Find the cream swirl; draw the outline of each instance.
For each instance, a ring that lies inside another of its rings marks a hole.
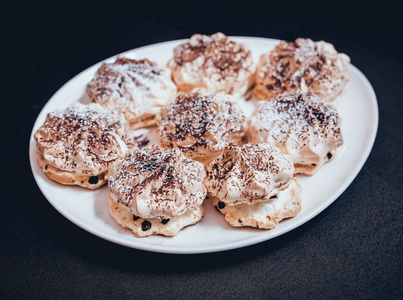
[[[348,69],[350,58],[346,55],[342,53],[338,53],[332,45],[323,41],[315,42],[309,39],[303,39],[299,38],[293,42],[281,42],[269,53],[262,55],[257,66],[256,75],[256,83],[254,91],[258,98],[264,100],[274,97],[280,93],[301,91],[306,92],[312,92],[316,94],[326,101],[333,101],[345,89],[350,77]]]
[[[189,92],[194,88],[201,87],[213,92],[218,92],[223,91],[238,97],[243,95],[253,83],[254,79],[255,66],[252,59],[250,51],[245,45],[236,43],[220,32],[209,36],[196,34],[191,37],[189,42],[180,45],[175,48],[173,58],[169,61],[168,66],[172,71],[174,81],[182,92]]]
[[[157,118],[157,124],[159,125],[160,143],[164,148],[170,148],[179,147],[188,157],[194,157],[213,154],[222,151],[226,146],[232,143],[240,143],[245,133],[245,118],[238,104],[233,102],[231,96],[223,93],[211,93],[201,89],[196,89],[189,93],[179,93],[175,101],[163,108]]]
[[[171,71],[167,68],[159,68],[157,64],[146,59],[142,60],[134,60],[122,57],[118,57],[114,63],[103,63],[87,87],[87,92],[92,102],[98,103],[111,110],[123,113],[125,117],[130,123],[134,123],[143,120],[154,117],[159,111],[162,106],[166,105],[169,101],[175,97],[177,88],[171,79]]]
[[[287,155],[280,152],[280,150],[265,143],[259,144],[248,143],[242,146],[232,145],[226,148],[222,156],[212,161],[207,168],[207,176],[205,180],[205,184],[209,192],[215,196],[221,201],[229,205],[235,205],[243,203],[252,204],[270,199],[286,188],[293,175],[294,169],[292,159]]]
[[[281,149],[282,152],[290,155],[293,159],[295,164],[322,164],[328,152],[339,147],[343,144],[343,140],[340,128],[341,119],[333,105],[324,101],[317,96],[311,93],[306,94],[302,93],[287,93],[266,101],[259,101],[254,112],[248,120],[248,138],[251,142],[258,143],[268,143]]]
[[[134,215],[145,218],[168,217],[172,217],[183,214],[189,209],[197,207],[201,205],[205,198],[207,193],[203,181],[206,175],[204,167],[201,163],[190,159],[183,155],[179,149],[175,149],[165,150],[157,145],[153,145],[151,148],[138,149],[128,152],[124,158],[115,162],[109,169],[109,183],[110,193],[113,200],[123,206]]]
[[[92,104],[86,105],[79,103],[74,103],[64,110],[59,110],[49,113],[44,124],[36,131],[34,135],[40,155],[50,164],[60,170],[67,171],[71,171],[90,176],[95,176],[107,171],[109,163],[119,158],[123,157],[129,146],[133,146],[135,142],[132,131],[125,120],[111,113],[97,104]]]

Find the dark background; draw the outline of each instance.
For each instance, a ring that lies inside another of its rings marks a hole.
[[[0,135],[3,169],[1,176],[4,192],[0,204],[0,299],[25,298],[148,298],[165,299],[190,298],[274,298],[383,298],[403,298],[402,220],[402,138],[403,64],[402,57],[403,23],[398,2],[378,1],[375,6],[366,2],[353,4],[349,2],[249,1],[242,3],[227,1],[139,2],[119,1],[24,2],[16,1],[11,7],[2,5],[0,12],[2,68],[0,75],[3,108],[0,115],[4,133]],[[253,246],[225,252],[199,255],[171,255],[145,252],[120,246],[91,235],[66,219],[49,204],[37,187],[30,170],[28,156],[29,136],[35,119],[46,102],[66,81],[93,64],[117,53],[153,43],[189,37],[194,33],[210,34],[219,31],[232,35],[255,36],[291,40],[301,36],[333,43],[338,51],[348,54],[353,62],[367,77],[373,86],[378,98],[380,121],[377,139],[369,159],[350,187],[327,209],[308,223],[280,237]]]

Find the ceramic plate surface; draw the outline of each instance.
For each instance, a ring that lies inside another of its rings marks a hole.
[[[91,233],[112,242],[134,248],[148,251],[183,254],[215,252],[243,247],[271,239],[287,232],[303,224],[321,212],[340,196],[355,178],[366,161],[374,142],[378,125],[378,110],[376,97],[372,87],[364,75],[354,66],[350,64],[351,81],[346,92],[338,99],[337,108],[342,120],[341,128],[345,143],[338,149],[336,159],[324,165],[313,177],[297,176],[302,187],[302,210],[296,217],[282,221],[276,228],[269,231],[249,228],[233,228],[224,220],[224,216],[213,208],[211,202],[204,202],[205,214],[201,222],[183,229],[176,237],[153,236],[145,238],[137,238],[129,231],[123,228],[113,220],[108,211],[108,186],[93,191],[78,187],[65,186],[52,181],[43,173],[36,161],[36,146],[32,135],[44,122],[47,114],[53,110],[67,107],[70,103],[77,101],[87,103],[88,99],[85,93],[86,84],[91,80],[101,63],[87,69],[69,81],[48,101],[35,122],[31,136],[29,153],[31,166],[34,177],[40,189],[48,201],[64,216],[77,225]],[[186,40],[178,40],[143,47],[119,54],[126,57],[139,59],[147,58],[156,62],[161,66],[165,66],[172,55],[173,48]],[[255,62],[259,60],[260,55],[273,49],[279,41],[271,39],[250,37],[232,37],[235,41],[247,44],[250,48]],[[248,117],[254,109],[254,102],[241,99],[239,103]],[[147,134],[151,141],[156,141],[156,129],[146,129],[139,132]],[[117,57],[113,57],[104,61],[111,62]]]

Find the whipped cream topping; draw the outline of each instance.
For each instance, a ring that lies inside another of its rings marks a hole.
[[[128,148],[135,145],[132,131],[125,120],[111,113],[97,104],[92,104],[86,105],[79,103],[74,103],[64,110],[58,110],[48,114],[45,122],[36,132],[34,136],[39,152],[47,162],[58,169],[66,171],[71,171],[90,176],[95,176],[107,171],[109,163],[119,158],[123,157]]]
[[[223,156],[212,161],[207,168],[207,175],[205,182],[208,191],[225,203],[229,205],[235,205],[243,203],[252,204],[270,199],[286,188],[293,175],[294,169],[291,157],[283,153],[278,148],[273,147],[266,143],[256,144],[249,143],[242,146],[234,145],[228,146],[224,151]]]
[[[293,159],[295,164],[319,164],[323,163],[328,152],[339,147],[343,144],[343,140],[340,128],[341,119],[338,114],[334,106],[311,93],[306,94],[302,93],[287,93],[266,101],[259,101],[254,112],[248,121],[249,139],[251,142],[258,143],[264,142],[280,148],[282,152],[289,154]]]
[[[126,119],[131,123],[154,117],[159,112],[160,108],[168,103],[176,94],[176,87],[171,78],[171,71],[167,68],[159,68],[157,64],[146,59],[142,60],[134,60],[122,57],[118,57],[114,63],[103,63],[92,80],[87,87],[87,92],[92,102],[98,103],[111,110],[123,113]]]
[[[279,93],[300,91],[307,92],[313,92],[326,101],[333,101],[343,91],[349,80],[349,76],[348,66],[350,62],[350,58],[346,55],[336,51],[332,44],[327,43],[323,41],[315,42],[309,39],[303,39],[299,38],[293,42],[281,42],[269,53],[262,55],[258,64],[256,72],[256,84],[254,90],[259,99],[263,100],[274,97]]]
[[[183,214],[189,209],[200,206],[204,200],[207,192],[203,182],[206,175],[204,167],[201,163],[190,159],[183,155],[179,149],[175,149],[165,150],[157,145],[153,145],[152,147],[143,149],[136,149],[129,151],[125,157],[111,165],[109,169],[109,182],[110,194],[114,201],[122,205],[134,215],[145,218],[168,217],[172,217]]]
[[[252,84],[254,79],[255,66],[252,59],[250,51],[246,45],[236,43],[220,32],[209,36],[198,34],[193,35],[188,42],[177,46],[174,50],[174,56],[167,65],[172,71],[174,80],[181,91],[188,92],[197,87],[201,87],[211,91],[217,92],[221,91],[238,96],[243,95]]]
[[[157,117],[157,124],[159,125],[160,143],[164,148],[180,148],[187,156],[192,157],[206,155],[212,155],[213,152],[221,151],[228,145],[232,143],[240,143],[245,133],[245,118],[238,104],[234,103],[231,96],[223,93],[211,93],[201,89],[196,89],[189,93],[179,93],[176,99],[161,110],[161,113]]]

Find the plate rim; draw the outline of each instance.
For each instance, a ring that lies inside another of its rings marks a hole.
[[[31,159],[32,148],[35,143],[33,139],[34,131],[41,116],[53,100],[64,88],[79,76],[105,61],[112,59],[120,55],[124,55],[150,47],[158,47],[173,43],[182,43],[189,39],[178,39],[146,45],[116,54],[98,62],[92,65],[80,72],[65,83],[50,97],[39,113],[33,125],[29,140],[29,159],[32,174],[38,187],[45,198],[60,214],[79,227],[96,236],[110,242],[131,248],[146,251],[171,254],[198,254],[218,252],[241,248],[264,242],[270,240],[287,233],[313,219],[328,207],[344,193],[361,171],[373,148],[376,138],[379,125],[379,111],[377,98],[374,90],[367,77],[356,67],[352,64],[349,65],[361,78],[371,96],[370,102],[374,114],[373,125],[369,134],[370,140],[361,156],[359,162],[355,165],[354,172],[350,173],[347,180],[338,189],[336,193],[321,204],[321,206],[297,222],[270,236],[260,235],[239,241],[227,243],[220,245],[190,248],[188,247],[174,247],[169,245],[147,244],[134,245],[118,238],[114,238],[111,234],[105,233],[99,230],[86,226],[81,221],[74,218],[68,211],[64,211],[47,193],[46,189],[39,184],[34,169],[34,165],[37,159]],[[282,40],[270,38],[247,36],[228,36],[232,39],[237,40],[247,40],[269,42],[273,42],[277,43]]]

